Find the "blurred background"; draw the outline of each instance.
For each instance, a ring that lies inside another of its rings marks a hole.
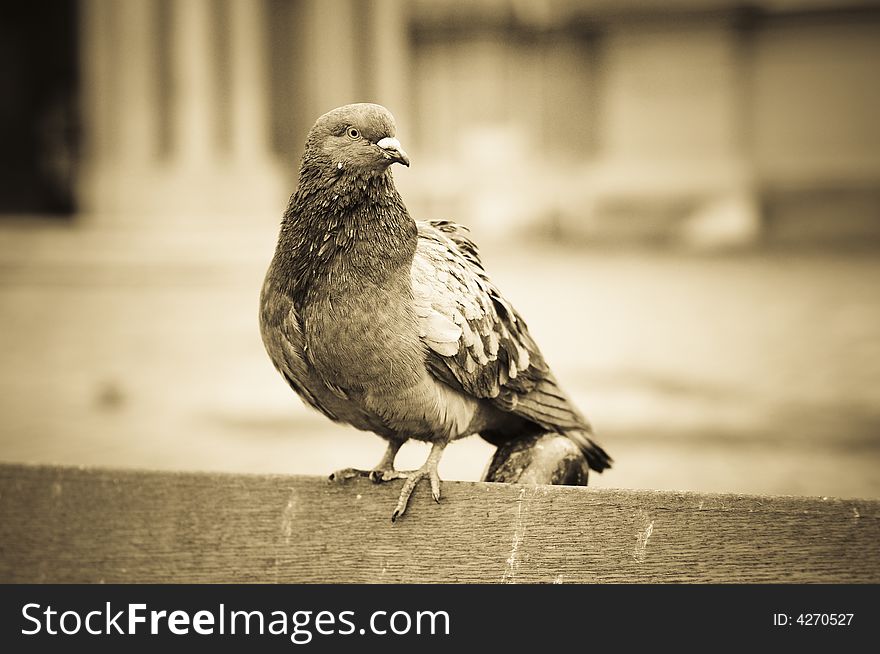
[[[0,12],[0,460],[135,467],[316,474],[376,464],[384,448],[378,437],[333,424],[303,406],[272,367],[259,341],[257,297],[288,196],[295,186],[302,141],[317,116],[342,103],[374,100],[391,108],[413,166],[393,173],[414,217],[452,219],[471,226],[493,278],[520,310],[564,385],[592,420],[616,467],[590,480],[592,486],[880,497],[880,3],[862,0],[208,0],[60,0],[4,4]],[[445,479],[478,479],[494,448],[473,437],[448,449],[440,468]],[[413,443],[400,452],[399,466],[418,466],[426,452]]]

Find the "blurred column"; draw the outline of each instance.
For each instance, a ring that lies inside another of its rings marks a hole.
[[[209,164],[215,149],[214,139],[216,114],[213,105],[216,100],[212,67],[214,60],[212,56],[212,40],[209,28],[211,24],[210,0],[186,0],[171,2],[171,35],[173,92],[171,106],[172,132],[172,151],[181,164],[195,166]]]
[[[355,25],[355,9],[352,0],[304,0],[303,23],[309,28],[302,35],[306,44],[304,65],[307,77],[307,101],[312,119],[335,107],[363,99],[356,97],[359,68],[357,61],[356,45],[361,27]]]
[[[110,117],[114,109],[111,99],[112,84],[113,42],[116,32],[113,28],[113,15],[114,5],[112,0],[81,0],[80,12],[82,99],[82,112],[85,119],[84,152],[90,163],[106,159],[111,155],[113,146],[109,127],[112,123]]]
[[[158,141],[158,128],[156,107],[158,87],[155,45],[158,41],[156,34],[157,21],[156,0],[128,0],[114,4],[118,13],[116,65],[118,65],[117,92],[112,113],[113,120],[118,126],[117,158],[123,162],[130,162],[138,167],[155,163]]]
[[[410,124],[408,98],[412,95],[408,86],[409,79],[408,68],[410,57],[408,49],[406,4],[401,0],[371,0],[369,9],[370,27],[371,66],[368,72],[372,77],[371,92],[374,100],[388,107],[395,116],[398,125],[403,126],[404,132],[400,134],[401,138],[406,138],[406,126]]]
[[[269,121],[268,108],[268,90],[265,61],[267,37],[264,28],[264,3],[247,0],[230,0],[229,11],[230,36],[231,138],[232,153],[237,162],[242,163],[266,157],[269,152],[267,134]]]
[[[130,199],[130,187],[156,166],[159,128],[156,109],[159,89],[158,74],[158,0],[131,0],[124,2],[109,0],[83,0],[80,5],[80,15],[82,90],[82,110],[84,130],[84,144],[78,191],[80,209],[86,213],[106,213],[115,211]]]

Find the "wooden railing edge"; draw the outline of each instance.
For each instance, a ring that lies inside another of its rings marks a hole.
[[[502,484],[444,481],[442,503],[433,503],[426,488],[418,488],[406,516],[393,526],[389,520],[399,484],[376,485],[361,479],[338,485],[318,477],[212,472],[156,471],[0,463],[0,581],[23,582],[224,582],[756,582],[880,582],[880,504],[879,500]]]

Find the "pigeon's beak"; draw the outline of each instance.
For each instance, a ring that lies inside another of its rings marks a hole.
[[[400,142],[396,138],[390,137],[384,137],[375,144],[382,150],[385,157],[393,162],[397,162],[409,167],[410,163],[410,159],[401,146]]]

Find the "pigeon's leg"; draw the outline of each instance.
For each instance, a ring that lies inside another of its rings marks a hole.
[[[336,471],[330,475],[329,480],[343,482],[349,479],[360,477],[368,477],[375,483],[397,478],[393,463],[397,453],[404,442],[400,441],[391,440],[380,462],[372,470],[364,470],[352,468],[348,468]]]
[[[411,471],[401,471],[395,473],[398,478],[404,478],[405,482],[400,494],[396,507],[392,514],[392,522],[395,522],[405,511],[409,500],[418,482],[427,476],[430,481],[432,496],[436,502],[440,502],[440,480],[437,468],[447,443],[443,441],[433,443],[431,451],[425,463],[419,469]]]
[[[377,483],[397,478],[394,463],[396,456],[404,441],[390,440],[387,448],[380,462],[370,471],[369,476],[370,480]]]

